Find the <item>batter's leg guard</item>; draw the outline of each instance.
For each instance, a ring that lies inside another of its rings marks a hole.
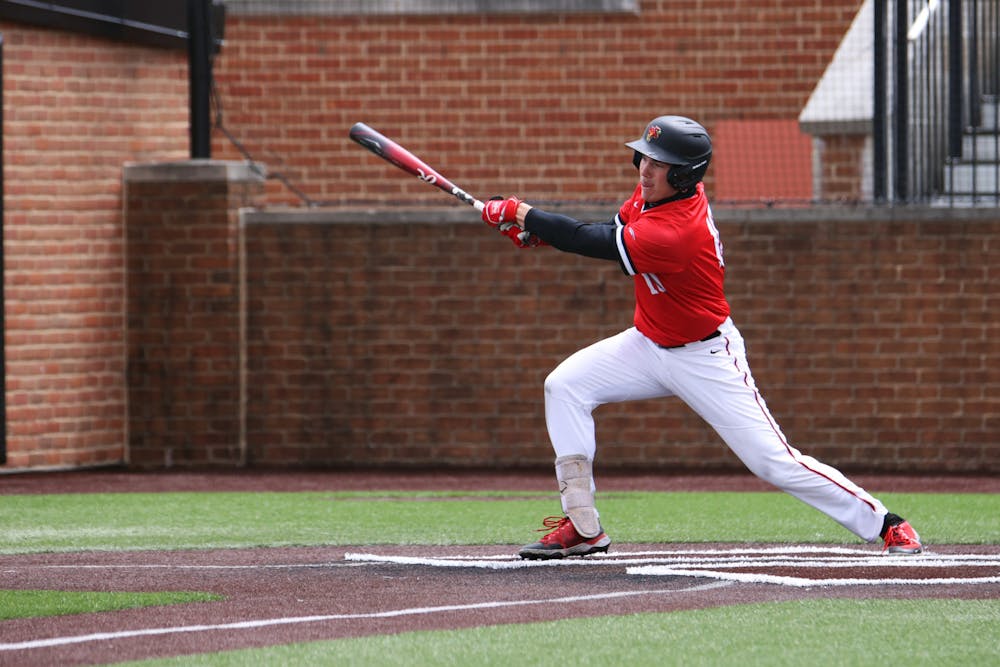
[[[592,468],[592,461],[583,455],[559,456],[555,462],[556,474],[559,485],[563,510],[570,519],[579,535],[586,538],[593,538],[602,532],[595,504],[594,486]]]

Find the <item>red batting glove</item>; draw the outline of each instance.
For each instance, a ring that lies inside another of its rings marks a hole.
[[[482,218],[487,224],[496,229],[502,234],[508,237],[519,248],[529,248],[544,245],[543,241],[536,236],[524,230],[517,222],[517,209],[522,201],[515,197],[505,199],[496,197],[487,201],[482,212]]]
[[[540,245],[547,245],[537,236],[524,230],[519,225],[512,225],[505,229],[501,229],[501,233],[509,237],[516,247],[521,248],[527,248],[536,247]]]
[[[517,226],[517,208],[522,201],[515,197],[511,197],[506,199],[494,198],[487,201],[482,211],[482,220],[492,227],[499,229],[502,233],[511,225]]]

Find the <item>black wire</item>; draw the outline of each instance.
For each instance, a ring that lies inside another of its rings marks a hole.
[[[215,111],[214,127],[223,134],[249,164],[251,170],[263,178],[276,180],[280,182],[302,202],[309,207],[315,207],[319,204],[312,199],[300,189],[291,183],[290,179],[281,172],[267,172],[263,170],[243,143],[237,139],[233,133],[226,127],[223,121],[223,108],[214,73],[214,53],[211,57],[210,72],[210,99]]]

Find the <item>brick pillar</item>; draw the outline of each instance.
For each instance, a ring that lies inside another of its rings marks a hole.
[[[252,205],[263,192],[263,178],[248,164],[208,160],[124,166],[124,219],[126,252],[127,460],[135,468],[184,467],[245,464],[243,369],[245,344],[241,296],[241,235],[238,210]]]

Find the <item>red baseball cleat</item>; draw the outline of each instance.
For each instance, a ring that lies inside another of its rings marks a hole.
[[[571,520],[567,517],[552,516],[543,520],[544,528],[539,530],[552,529],[549,533],[544,536],[537,542],[523,547],[519,552],[519,556],[524,559],[557,559],[569,556],[583,556],[599,552],[606,552],[612,540],[602,531],[596,537],[586,538],[578,534]]]
[[[891,554],[918,554],[922,552],[922,545],[918,534],[907,521],[895,525],[889,526],[885,534],[883,552],[887,551]]]

